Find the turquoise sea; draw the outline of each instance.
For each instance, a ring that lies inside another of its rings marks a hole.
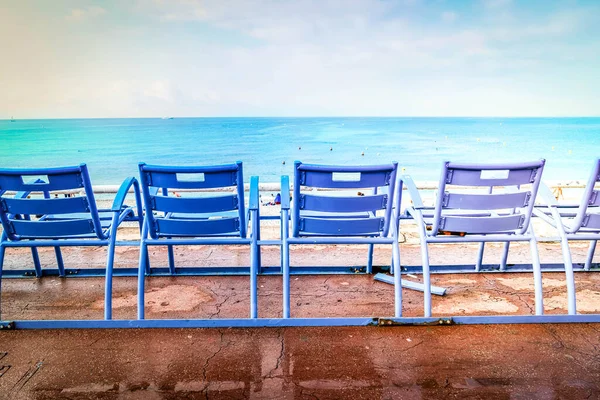
[[[600,158],[600,118],[362,118],[264,118],[89,119],[0,121],[0,167],[34,167],[88,164],[94,184],[119,184],[125,176],[137,175],[137,162],[178,165],[194,165],[226,163],[243,160],[246,181],[252,175],[259,175],[262,182],[278,182],[281,174],[291,174],[294,160],[313,163],[352,164],[384,163],[394,160],[417,180],[437,181],[442,160],[477,162],[519,161],[546,158],[545,179],[586,179],[594,159]]]

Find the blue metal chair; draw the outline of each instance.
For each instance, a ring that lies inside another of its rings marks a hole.
[[[530,244],[533,266],[535,293],[535,315],[543,315],[541,267],[537,247],[537,243],[530,220],[545,161],[541,160],[536,162],[501,164],[465,164],[444,162],[439,183],[435,207],[425,207],[416,186],[410,176],[404,175],[399,179],[409,192],[413,205],[404,211],[416,221],[421,243],[422,265],[425,289],[424,294],[424,317],[431,317],[431,288],[428,243],[480,243],[477,261],[473,272],[478,272],[481,266],[486,242],[504,242],[504,249],[499,271],[505,270],[510,241],[528,241]],[[465,191],[476,187],[478,193],[469,193]]]
[[[105,275],[105,305],[104,316],[107,320],[112,318],[112,287],[114,252],[118,226],[124,221],[139,221],[141,230],[141,219],[136,216],[133,208],[124,205],[125,198],[132,185],[135,193],[138,212],[141,212],[141,198],[137,181],[133,176],[126,179],[119,189],[111,209],[98,210],[86,164],[70,167],[29,169],[0,169],[0,218],[3,229],[0,244],[0,280],[6,248],[13,247],[30,247],[35,269],[26,271],[10,271],[11,274],[32,275],[39,277],[49,275],[68,276],[72,274],[85,275],[85,270],[65,269],[60,248],[64,246],[108,246],[108,252]],[[54,247],[57,263],[57,270],[42,269],[36,247]],[[13,197],[9,192],[17,192]]]
[[[585,262],[583,266],[583,271],[590,271],[597,243],[600,238],[600,191],[594,187],[600,182],[600,158],[594,162],[592,170],[579,205],[559,204],[548,187],[542,183],[540,187],[540,196],[547,206],[535,208],[533,213],[557,229],[562,250],[566,276],[568,296],[568,314],[576,315],[576,300],[574,276],[573,275],[574,269],[568,240],[589,240],[590,244]]]
[[[151,274],[148,253],[148,246],[168,246],[170,274],[175,275],[179,273],[174,264],[173,245],[249,245],[251,249],[250,282],[250,318],[257,318],[257,277],[260,260],[258,245],[259,233],[259,212],[258,177],[251,177],[249,205],[249,214],[245,213],[242,161],[234,164],[211,166],[156,166],[139,163],[140,178],[145,208],[145,214],[140,247],[140,258],[138,276],[138,319],[144,319],[144,296],[145,276]],[[206,191],[195,197],[188,196],[186,189],[206,189],[213,192],[219,188],[234,187],[235,194],[216,195]],[[169,196],[169,189],[176,189],[182,193],[181,197]],[[251,223],[250,238],[247,238],[247,226]]]
[[[400,271],[397,230],[392,228],[392,236],[388,238],[392,217],[396,183],[397,163],[374,166],[341,166],[304,164],[297,161],[294,168],[293,204],[291,210],[292,231],[289,235],[289,214],[290,210],[289,191],[289,180],[287,176],[282,177],[281,189],[282,193],[281,206],[283,286],[283,318],[290,318],[290,276],[291,270],[289,253],[290,245],[315,244],[369,244],[369,252],[366,272],[371,273],[374,244],[392,244],[393,254],[392,269]],[[300,189],[332,189],[353,190],[352,196],[324,191],[308,193]],[[395,315],[401,316],[401,297],[398,289],[395,299]],[[400,287],[400,272],[396,276],[395,284]]]

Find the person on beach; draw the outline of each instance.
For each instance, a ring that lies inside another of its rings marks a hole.
[[[281,204],[281,197],[280,193],[277,193],[277,194],[274,198],[272,194],[272,200],[265,203],[263,204],[266,205],[277,205]]]

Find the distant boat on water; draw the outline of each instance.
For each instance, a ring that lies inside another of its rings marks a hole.
[[[15,120],[13,116],[11,116],[11,120],[9,121],[14,122],[15,122]]]
[[[167,116],[163,117],[160,119],[166,120],[170,120],[174,119],[174,117],[170,117]]]

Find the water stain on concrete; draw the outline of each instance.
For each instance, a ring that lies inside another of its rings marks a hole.
[[[518,311],[519,307],[504,297],[497,296],[487,293],[475,293],[471,296],[467,295],[461,298],[456,298],[452,301],[444,302],[443,301],[433,307],[432,312],[437,315],[447,315],[481,313],[510,314]]]
[[[200,306],[207,303],[212,303],[215,301],[213,295],[203,290],[199,287],[188,285],[170,285],[160,288],[156,288],[148,289],[145,294],[145,299],[146,307],[149,312],[186,311],[191,311]],[[113,309],[137,307],[137,294],[132,294],[122,297],[115,297],[113,300]],[[104,309],[104,300],[99,300],[93,303],[92,307],[96,309]]]
[[[579,312],[600,312],[600,292],[587,289],[585,289],[580,291],[576,292],[577,310]],[[545,310],[560,309],[567,310],[567,299],[566,295],[557,295],[544,299],[544,306]]]
[[[524,291],[534,291],[534,283],[533,276],[530,277],[532,278],[524,277],[495,278],[498,282],[505,286],[509,287],[515,290]],[[550,278],[544,278],[543,283],[544,287],[561,287],[565,284],[563,280],[554,279]]]

